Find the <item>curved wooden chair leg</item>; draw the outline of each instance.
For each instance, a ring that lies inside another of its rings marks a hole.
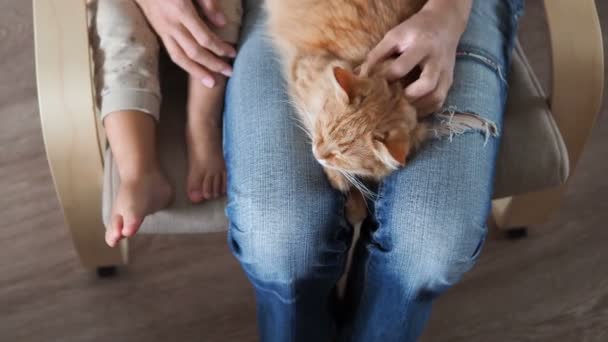
[[[36,61],[38,90],[40,114],[47,156],[59,200],[76,249],[82,263],[85,267],[95,269],[99,267],[121,265],[127,262],[127,245],[124,241],[119,248],[111,249],[105,245],[104,238],[105,229],[101,217],[101,203],[103,168],[103,162],[98,129],[99,125],[93,93],[88,35],[86,2],[82,0],[33,0]]]

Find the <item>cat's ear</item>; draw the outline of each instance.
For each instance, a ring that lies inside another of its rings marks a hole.
[[[338,96],[343,102],[347,104],[351,102],[355,94],[355,90],[356,76],[350,71],[339,66],[335,66],[332,70],[333,75],[337,89]]]
[[[410,139],[408,134],[402,129],[394,129],[382,135],[374,135],[374,143],[377,156],[386,164],[396,169],[396,168],[405,166],[407,158],[411,149]]]

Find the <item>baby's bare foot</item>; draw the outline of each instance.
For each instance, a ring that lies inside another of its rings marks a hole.
[[[222,143],[221,126],[217,121],[209,119],[210,120],[199,120],[195,123],[189,122],[186,128],[186,134],[188,149],[189,169],[187,179],[187,193],[190,200],[195,203],[220,197],[226,192],[226,171],[225,164],[222,152]]]
[[[107,244],[113,247],[123,238],[131,237],[138,231],[145,217],[168,206],[172,198],[173,192],[172,188],[163,173],[159,170],[153,170],[153,171],[135,176],[128,179],[122,179],[114,205],[112,209],[112,218],[111,225],[106,232],[106,240]]]

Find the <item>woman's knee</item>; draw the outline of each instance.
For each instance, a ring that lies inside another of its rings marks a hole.
[[[273,52],[272,46],[264,32],[262,19],[250,16],[245,20],[244,31],[234,69],[234,74],[228,85],[224,123],[224,149],[228,174],[228,203],[227,212],[231,225],[229,242],[233,251],[251,277],[272,282],[288,282],[298,278],[305,277],[324,265],[334,266],[338,264],[339,251],[345,248],[344,243],[335,238],[335,232],[343,227],[341,212],[343,204],[341,196],[331,189],[320,166],[314,159],[306,136],[294,121],[294,114],[285,90],[280,66]]]
[[[283,284],[296,282],[318,276],[336,276],[341,269],[345,252],[350,241],[350,230],[346,225],[344,219],[340,214],[343,203],[329,188],[324,194],[312,194],[303,188],[293,193],[285,191],[275,198],[269,198],[269,193],[261,191],[257,194],[234,194],[229,200],[227,211],[230,220],[229,243],[231,249],[247,273],[254,282],[266,284],[279,283]]]
[[[373,253],[381,255],[388,274],[392,274],[395,280],[411,297],[420,298],[429,297],[433,298],[457,283],[475,264],[481,252],[487,233],[486,227],[471,219],[471,215],[456,215],[447,210],[436,210],[432,215],[416,216],[410,210],[407,216],[388,221],[388,226],[381,226],[372,236],[375,247]]]
[[[471,270],[477,261],[485,239],[485,232],[480,232],[479,235],[471,236],[471,241],[459,243],[455,243],[454,249],[441,253],[425,256],[423,253],[419,260],[419,266],[420,272],[409,274],[410,278],[407,281],[414,290],[417,298],[433,298],[443,293],[461,280],[465,273]]]

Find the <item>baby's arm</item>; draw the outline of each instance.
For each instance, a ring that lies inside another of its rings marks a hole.
[[[150,114],[156,121],[158,118],[161,98],[158,73],[159,44],[156,36],[148,24],[143,14],[134,1],[114,0],[98,0],[91,2],[93,21],[91,35],[95,64],[95,80],[101,112],[102,119],[112,112],[124,110],[135,110]]]

